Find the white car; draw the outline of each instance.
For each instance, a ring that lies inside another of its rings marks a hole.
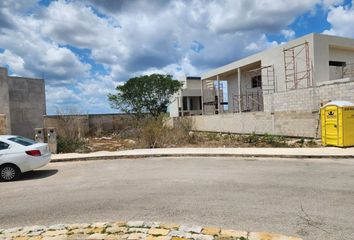
[[[51,154],[48,145],[45,143],[38,143],[34,141],[20,136],[8,135],[0,135],[0,180],[5,181],[12,181],[18,179],[22,173],[37,169],[46,165],[50,162],[51,158]]]

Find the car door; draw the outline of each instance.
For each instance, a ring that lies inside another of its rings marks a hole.
[[[5,159],[8,154],[10,146],[9,144],[2,141],[0,141],[0,166],[3,163],[5,163]]]

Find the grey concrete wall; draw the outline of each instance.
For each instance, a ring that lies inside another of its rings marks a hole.
[[[131,124],[131,116],[130,116],[126,114],[100,114],[98,115],[89,115],[89,133],[92,135],[98,134],[101,132],[113,132],[118,131],[125,128]]]
[[[320,137],[319,112],[321,105],[331,101],[340,100],[354,102],[354,80],[349,78],[338,81],[323,82],[318,86],[305,89],[301,89],[264,95],[264,112],[258,112],[230,113],[215,115],[193,116],[194,129],[200,131],[227,132],[248,134],[254,132],[258,134],[269,133],[279,135],[313,137]]]
[[[0,114],[0,135],[6,134],[8,133],[7,124],[6,125],[7,118],[6,120],[7,116],[4,114]]]
[[[1,131],[4,135],[6,132],[6,134],[10,133],[11,129],[10,124],[10,111],[9,98],[8,79],[7,80],[8,73],[6,68],[0,68],[0,114],[2,114],[2,122]],[[5,121],[3,120],[6,119]]]
[[[59,136],[76,137],[83,137],[89,134],[89,116],[87,115],[55,115],[53,116],[44,116],[44,126],[45,128],[52,127],[56,128]]]
[[[113,132],[118,131],[125,128],[131,124],[131,116],[124,114],[94,114],[92,115],[70,115],[62,116],[58,115],[48,116],[44,116],[44,127],[54,127],[58,129],[59,135],[65,135],[68,130],[72,133],[76,134],[80,133],[80,136],[84,137],[90,135],[95,135],[99,134],[103,132]]]
[[[45,99],[45,85],[44,80],[40,79],[36,79],[19,77],[12,77],[8,76],[9,97],[10,107],[11,129],[11,134],[21,135],[30,138],[34,138],[34,129],[37,128],[43,127],[43,116],[46,112]]]
[[[316,137],[320,136],[319,132],[316,134],[318,122],[318,114],[316,113],[301,112],[293,113],[274,113],[274,114],[267,112],[248,112],[244,113],[230,113],[218,115],[202,116],[192,116],[193,129],[199,131],[206,131],[217,132],[232,133],[251,134],[249,133],[263,134],[267,133],[276,135],[293,136]]]

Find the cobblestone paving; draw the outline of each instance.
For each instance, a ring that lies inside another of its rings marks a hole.
[[[284,235],[262,232],[251,232],[239,231],[214,227],[189,226],[174,224],[164,224],[157,222],[129,221],[130,222],[119,221],[117,222],[99,222],[91,224],[82,223],[68,224],[58,224],[50,226],[39,226],[23,227],[7,229],[0,229],[0,240],[74,240],[78,239],[99,240],[139,240],[143,239],[150,240],[224,240],[301,240],[300,238],[283,236]]]

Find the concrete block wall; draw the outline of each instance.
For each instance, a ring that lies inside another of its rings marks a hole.
[[[112,132],[120,130],[128,126],[131,122],[130,120],[132,117],[126,114],[99,114],[95,115],[89,115],[88,119],[89,121],[89,132],[92,136],[100,132]]]
[[[333,82],[309,88],[288,91],[286,92],[280,92],[272,94],[264,95],[264,112],[291,112],[298,111],[313,112],[318,111],[322,104],[332,101],[340,100],[349,101],[354,103],[354,81],[350,79],[345,80],[347,81]]]
[[[328,82],[318,86],[314,87],[283,92],[279,92],[272,94],[264,95],[264,112],[254,112],[234,113],[215,115],[193,116],[194,130],[202,131],[225,132],[248,134],[254,132],[258,134],[270,133],[278,135],[312,137],[320,137],[320,133],[319,110],[321,106],[329,101],[340,100],[349,101],[354,103],[354,79],[343,79],[345,80]]]
[[[285,111],[289,112],[294,111],[311,111],[314,109],[313,98],[313,89],[301,89],[295,90],[285,92],[281,92],[272,94],[264,95],[264,112],[281,112]]]
[[[7,80],[8,73],[6,68],[0,68],[0,114],[4,115],[3,116],[2,119],[2,126],[1,126],[3,134],[7,133],[6,134],[10,133],[11,129],[10,123],[10,111],[9,98],[8,79]]]
[[[199,131],[221,132],[230,133],[251,134],[249,133],[263,134],[267,133],[277,135],[289,136],[314,137],[321,136],[316,132],[318,123],[318,114],[305,112],[299,113],[278,113],[272,114],[268,112],[248,112],[244,113],[232,113],[208,116],[194,116],[190,117],[193,123],[193,129]]]
[[[131,120],[129,120],[133,117],[126,114],[94,114],[90,115],[67,115],[61,116],[57,115],[49,116],[44,116],[44,128],[53,127],[57,128],[58,134],[61,135],[65,135],[67,131],[76,135],[80,135],[82,137],[99,134],[101,132],[113,132],[125,128],[131,124]]]
[[[264,112],[280,112],[307,111],[311,112],[314,111],[318,111],[320,104],[318,94],[318,88],[307,88],[305,89],[292,90],[284,92],[276,92],[278,93],[264,95]]]
[[[314,138],[320,137],[320,130],[319,113],[301,112],[278,112],[273,114],[274,118],[272,124],[274,124],[274,130],[271,134],[288,136],[311,137],[316,137]]]
[[[319,99],[320,102],[324,102],[338,100],[342,100],[349,101],[354,103],[354,79],[347,78],[346,81],[334,82],[331,84],[321,85],[323,86],[318,87],[318,91]]]
[[[271,114],[265,114],[262,112],[251,112],[242,114],[234,113],[230,113],[217,115],[199,116],[191,116],[194,130],[203,131],[220,132],[243,133],[250,133],[254,132],[257,133],[272,132],[272,123],[271,125],[272,118]]]
[[[87,115],[56,115],[52,116],[44,116],[44,128],[53,127],[57,129],[57,132],[59,136],[81,137],[88,135],[89,131],[89,116]]]
[[[43,128],[43,116],[46,112],[45,99],[45,85],[43,79],[38,79],[18,77],[10,77],[9,75],[8,79],[9,95],[11,126],[11,133],[17,135],[21,135],[29,138],[33,138],[34,134],[34,128]]]

